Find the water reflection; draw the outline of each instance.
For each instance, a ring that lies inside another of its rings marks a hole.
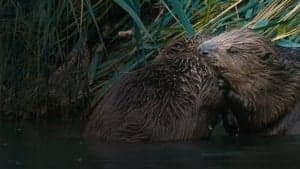
[[[2,123],[0,126],[0,169],[7,169],[103,169],[132,169],[136,168],[149,169],[161,169],[186,168],[225,169],[229,168],[238,169],[281,168],[300,168],[300,160],[297,159],[300,152],[300,136],[288,137],[245,137],[241,138],[233,137],[227,137],[219,135],[214,135],[211,140],[198,142],[164,143],[149,144],[103,143],[94,144],[85,142],[81,139],[82,124],[78,124],[60,125],[56,123],[49,124],[45,123],[32,124],[30,123],[20,124]]]

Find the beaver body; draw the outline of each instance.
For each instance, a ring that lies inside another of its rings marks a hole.
[[[230,109],[223,117],[224,126],[229,133],[234,134],[250,134],[269,135],[292,134],[300,134],[300,52],[296,49],[285,49],[277,47],[263,37],[248,29],[242,29],[224,33],[199,45],[198,50],[204,61],[214,69],[220,78],[224,80],[230,90],[226,95],[227,104]]]
[[[217,80],[210,69],[201,63],[197,55],[196,49],[199,43],[197,37],[189,40],[181,40],[171,45],[165,50],[153,61],[143,68],[127,74],[111,88],[93,112],[85,130],[84,136],[89,139],[93,139],[109,141],[126,141],[130,142],[145,141],[168,141],[198,139],[208,138],[217,121],[219,112],[222,108],[223,104],[223,98],[222,91],[218,88]]]

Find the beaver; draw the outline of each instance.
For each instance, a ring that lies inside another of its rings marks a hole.
[[[240,29],[224,33],[200,44],[198,48],[198,53],[204,62],[211,66],[219,78],[224,81],[223,85],[229,88],[225,96],[228,106],[230,110],[223,114],[223,121],[226,131],[231,134],[253,135],[272,135],[295,134],[300,134],[300,54],[299,49],[286,49],[276,46],[262,36],[249,29]]]
[[[219,112],[223,109],[224,101],[222,91],[219,87],[217,78],[214,76],[213,71],[203,64],[197,56],[197,47],[202,39],[200,35],[193,38],[179,40],[169,45],[151,62],[146,65],[146,66],[126,74],[118,81],[111,88],[96,107],[92,114],[84,132],[84,137],[89,140],[137,142],[146,141],[152,142],[157,141],[168,141],[185,140],[204,139],[208,138],[212,130],[219,118]]]

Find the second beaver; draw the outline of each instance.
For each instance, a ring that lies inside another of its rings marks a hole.
[[[232,114],[225,114],[223,120],[228,132],[235,134],[258,134],[267,135],[290,134],[300,134],[300,52],[296,49],[285,50],[277,47],[263,37],[248,29],[236,30],[222,34],[203,43],[198,47],[198,51],[205,61],[214,68],[214,69],[225,82],[229,86],[230,90],[227,95],[227,100]],[[228,117],[233,117],[231,123]]]
[[[203,64],[197,56],[197,47],[202,40],[202,36],[197,36],[191,39],[185,39],[177,41],[169,46],[153,61],[146,66],[133,72],[127,74],[111,88],[93,112],[85,130],[84,136],[88,139],[110,141],[126,141],[130,142],[145,141],[168,141],[198,139],[208,138],[218,119],[219,113],[222,109],[223,103],[223,94],[221,89],[219,89],[217,79],[211,70]]]

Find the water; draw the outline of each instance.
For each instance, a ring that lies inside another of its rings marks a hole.
[[[50,124],[44,123],[35,124],[29,123],[20,124],[2,123],[0,126],[0,169],[133,169],[137,168],[144,169],[226,169],[263,169],[267,168],[278,169],[286,168],[293,169],[300,169],[300,163],[299,157],[300,153],[300,136],[270,137],[230,137],[219,134],[215,134],[209,141],[166,143],[144,144],[114,143],[102,143],[94,144],[85,142],[81,137],[82,129],[82,124],[76,124],[63,125],[55,123]]]

